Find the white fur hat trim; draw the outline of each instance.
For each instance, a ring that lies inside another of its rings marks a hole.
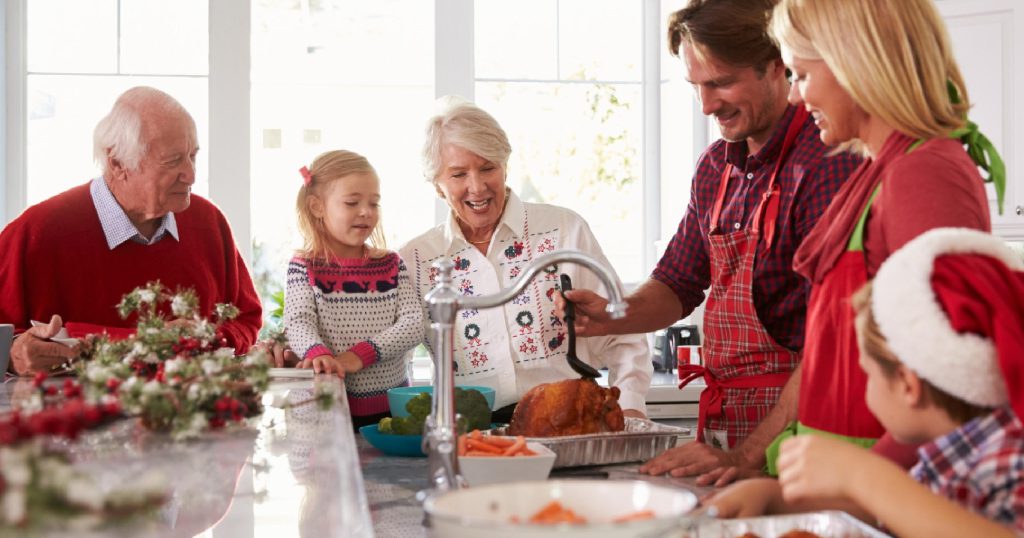
[[[998,259],[1014,270],[1024,270],[1024,262],[998,238],[978,231],[959,228],[943,228],[929,231],[916,238],[894,253],[883,263],[874,280],[872,298],[872,311],[880,329],[890,348],[903,364],[941,390],[975,405],[990,407],[1005,405],[1008,401],[1006,388],[991,339],[971,334],[960,334],[954,331],[931,286],[931,279],[935,257],[946,254],[982,254]]]

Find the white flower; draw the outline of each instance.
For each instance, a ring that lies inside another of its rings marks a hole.
[[[224,358],[229,358],[234,356],[234,349],[230,347],[224,347],[216,350],[213,354],[214,356]]]
[[[142,389],[142,393],[145,395],[149,395],[158,394],[162,392],[162,384],[154,379],[150,381],[146,382]]]
[[[136,341],[134,344],[132,349],[130,353],[137,356],[140,355],[144,355],[149,352],[145,345],[140,341]]]
[[[68,482],[65,494],[68,501],[72,504],[89,508],[97,511],[102,509],[104,497],[102,493],[96,485],[86,476],[78,476]]]
[[[146,329],[146,333],[149,334],[157,334],[159,331],[160,330],[154,327],[151,327]]]
[[[27,499],[23,488],[7,487],[4,492],[0,504],[4,521],[11,524],[18,524],[24,521],[26,514]]]
[[[183,359],[175,357],[175,358],[169,360],[164,363],[164,371],[166,375],[172,374],[178,371],[185,363]]]
[[[171,312],[177,317],[183,317],[187,315],[189,311],[189,305],[183,296],[176,294],[173,298],[171,304]]]
[[[188,400],[197,400],[201,398],[202,394],[202,387],[197,383],[192,385],[188,388],[187,395]]]
[[[137,376],[131,376],[120,385],[120,392],[130,392],[134,390],[136,386],[139,382]]]
[[[107,378],[109,378],[110,374],[109,370],[103,366],[95,363],[90,363],[86,369],[86,377],[91,381],[100,383],[105,382]]]
[[[156,297],[154,292],[147,289],[138,291],[138,296],[140,303],[149,303],[154,301]]]
[[[0,461],[2,465],[1,471],[5,482],[12,487],[23,486],[28,484],[31,478],[31,469],[26,460],[28,455],[22,450],[5,447],[0,450]]]
[[[213,360],[209,359],[202,360],[201,366],[204,371],[207,375],[213,375],[221,371],[221,367],[219,363]]]

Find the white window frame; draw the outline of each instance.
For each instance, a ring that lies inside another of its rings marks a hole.
[[[209,0],[209,149],[209,197],[223,210],[231,225],[239,248],[246,260],[251,260],[250,159],[252,134],[250,130],[250,66],[249,53],[251,25],[237,23],[251,19],[251,0]],[[7,0],[2,14],[4,73],[5,83],[2,89],[4,128],[0,135],[0,156],[6,164],[1,172],[4,188],[0,190],[0,223],[6,224],[26,207],[26,21],[26,0]],[[643,196],[643,264],[650,269],[656,262],[655,242],[661,239],[661,63],[661,0],[643,0],[641,10],[643,123],[642,144]],[[437,96],[457,94],[473,100],[476,80],[474,69],[473,0],[435,0],[435,92]],[[707,126],[696,120],[693,124],[693,147],[697,156],[707,144]],[[447,208],[439,200],[435,205],[435,222],[441,222],[447,216]]]

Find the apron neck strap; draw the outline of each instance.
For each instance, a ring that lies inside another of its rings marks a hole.
[[[788,127],[773,171],[770,177],[768,186],[755,212],[752,231],[760,235],[763,215],[765,233],[765,250],[770,249],[773,242],[779,208],[780,190],[777,184],[777,178],[808,116],[806,109],[801,107],[796,109],[792,119]],[[718,230],[721,211],[734,167],[728,163],[722,175],[711,217],[711,234]]]

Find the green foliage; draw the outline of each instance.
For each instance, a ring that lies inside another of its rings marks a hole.
[[[391,417],[382,419],[377,426],[380,433],[402,435],[422,435],[426,417],[430,414],[432,406],[432,399],[430,393],[420,393],[407,402],[406,409],[410,416],[405,417]],[[455,388],[455,409],[459,416],[457,430],[461,433],[475,429],[486,429],[490,426],[491,410],[484,397],[479,391]]]

